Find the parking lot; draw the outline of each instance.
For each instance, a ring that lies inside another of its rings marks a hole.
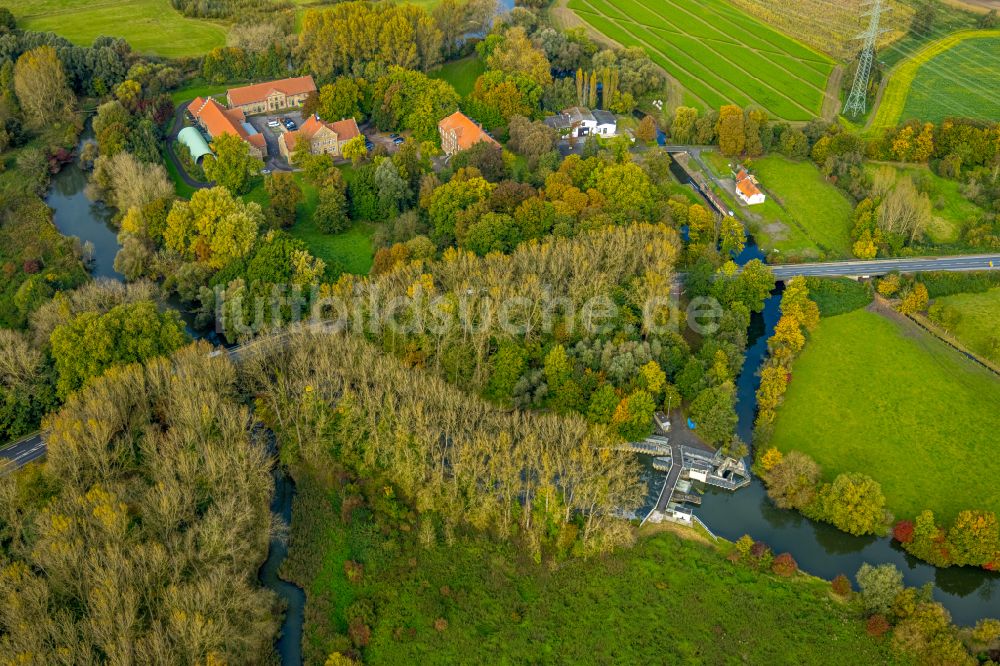
[[[385,132],[380,132],[373,126],[368,125],[362,127],[362,133],[365,135],[368,145],[369,154],[373,152],[380,147],[388,154],[392,154],[398,151],[399,147],[407,137],[409,133],[401,134]]]
[[[265,137],[268,150],[268,157],[266,161],[266,168],[284,170],[290,170],[290,165],[281,155],[278,140],[279,135],[290,130],[280,123],[282,119],[287,119],[294,123],[295,130],[301,127],[303,121],[302,114],[296,110],[289,110],[278,114],[252,116],[247,119],[250,124]],[[273,122],[278,122],[280,126],[276,127],[269,126]]]

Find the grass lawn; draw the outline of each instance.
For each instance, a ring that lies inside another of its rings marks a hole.
[[[290,234],[306,243],[311,253],[329,263],[338,262],[346,272],[362,275],[367,274],[371,268],[374,252],[371,238],[375,227],[369,223],[357,222],[345,232],[332,235],[317,230],[311,217],[299,221],[289,230]]]
[[[210,83],[199,77],[191,80],[186,85],[171,92],[171,98],[175,105],[192,100],[197,97],[201,97],[221,95],[224,96],[228,89],[235,86],[246,85],[246,83],[230,83],[216,84]]]
[[[431,73],[429,77],[443,80],[452,85],[461,97],[465,97],[472,92],[476,80],[485,70],[485,63],[477,56],[473,55],[462,59],[446,63]]]
[[[849,234],[853,210],[849,198],[827,181],[810,161],[795,162],[777,154],[752,161],[751,169],[761,182],[767,194],[765,203],[749,207],[735,204],[734,197],[728,192],[721,193],[741,218],[746,221],[758,244],[766,253],[776,249],[782,256],[803,259],[814,259],[823,254],[835,257],[849,257],[851,244]],[[716,176],[732,179],[731,160],[714,151],[704,151],[701,157]]]
[[[728,103],[760,106],[779,118],[790,120],[807,120],[821,114],[827,81],[835,65],[831,59],[780,33],[721,0],[569,0],[568,6],[594,28],[626,46],[641,46],[698,101],[698,106],[715,108]]]
[[[20,28],[36,31],[51,31],[82,45],[90,45],[97,36],[106,35],[125,38],[136,51],[170,57],[202,55],[215,47],[225,45],[226,27],[220,23],[184,17],[171,7],[169,0],[103,0],[99,3],[85,0],[26,0],[9,4]]]
[[[161,152],[162,161],[168,175],[174,183],[175,191],[176,195],[189,200],[196,190],[185,182],[180,175],[172,160],[168,159],[165,147]]]
[[[810,161],[794,162],[782,156],[775,155],[753,161],[753,171],[770,196],[771,202],[779,211],[776,217],[788,227],[794,227],[822,250],[842,256],[848,256],[851,248],[850,230],[853,207],[847,196],[833,185],[826,181],[816,166]],[[798,249],[794,247],[782,248],[782,243],[777,241],[776,246],[786,253]]]
[[[831,599],[829,583],[802,575],[783,579],[729,563],[715,547],[665,532],[648,535],[632,547],[608,556],[564,562],[554,569],[532,563],[514,549],[483,538],[458,537],[454,544],[420,548],[401,537],[385,537],[360,509],[348,525],[340,521],[340,501],[297,474],[298,488],[293,512],[291,550],[282,575],[290,574],[306,589],[307,605],[303,640],[306,662],[319,662],[334,649],[334,635],[347,633],[347,609],[371,605],[371,640],[364,653],[366,663],[391,664],[630,664],[831,663],[830,654],[837,663],[893,663],[888,642],[868,638],[861,622],[844,604]],[[345,575],[344,562],[349,559],[364,564],[363,580],[352,584]],[[447,622],[440,632],[433,626],[439,618]]]
[[[964,228],[971,222],[979,219],[985,213],[982,209],[960,193],[960,182],[939,177],[926,166],[908,165],[904,167],[892,163],[898,175],[910,175],[920,190],[927,193],[933,206],[933,218],[926,234],[933,244],[950,244],[958,241]],[[873,174],[882,164],[866,163],[866,169]]]
[[[996,120],[1000,119],[1000,55],[1000,30],[979,30],[955,33],[929,43],[910,57],[904,60],[892,71],[880,104],[872,121],[872,128],[890,127],[911,118],[937,122],[948,116],[965,116]]]
[[[954,332],[959,341],[969,349],[985,357],[991,358],[991,340],[1000,333],[1000,288],[995,288],[983,293],[958,294],[936,299],[934,301],[955,307],[961,312],[962,317]],[[1000,358],[995,358],[998,363]]]
[[[793,367],[793,378],[778,414],[773,442],[782,451],[799,450],[811,455],[822,467],[827,480],[842,472],[863,472],[880,481],[890,510],[898,517],[915,517],[922,509],[931,509],[942,521],[951,521],[961,509],[1000,510],[1000,456],[996,455],[997,434],[1000,430],[1000,379],[914,326],[905,326],[864,309],[822,320]]]
[[[298,207],[296,223],[288,230],[289,234],[303,241],[313,255],[331,264],[339,264],[347,272],[363,275],[368,273],[371,267],[374,255],[374,249],[371,239],[375,229],[374,225],[363,222],[357,222],[348,230],[339,234],[328,234],[319,230],[314,224],[313,215],[318,203],[318,189],[307,181],[300,172],[296,172],[295,177],[303,192],[303,200]],[[254,187],[244,196],[244,200],[259,203],[265,210],[269,204],[269,198],[265,188],[263,178],[255,180]],[[354,172],[349,165],[342,168],[346,180]]]

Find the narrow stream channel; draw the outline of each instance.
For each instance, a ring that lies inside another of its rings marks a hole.
[[[905,583],[910,586],[935,585],[934,597],[948,609],[957,623],[970,626],[982,617],[997,617],[1000,598],[1000,574],[969,567],[939,569],[913,558],[888,538],[856,537],[841,531],[830,525],[809,520],[797,512],[779,509],[771,502],[761,481],[755,477],[750,486],[733,493],[711,488],[705,493],[703,504],[694,511],[718,536],[731,540],[747,534],[765,542],[776,552],[790,552],[802,569],[829,580],[842,572],[852,578],[862,563],[876,564],[893,563],[902,571]],[[763,313],[753,316],[750,329],[751,337],[743,370],[738,380],[738,434],[746,441],[751,441],[756,409],[756,391],[759,385],[758,371],[766,357],[768,340],[780,315],[779,307],[781,295],[779,290],[767,300]]]
[[[842,573],[852,578],[863,563],[876,564],[891,563],[901,569],[906,585],[917,586],[934,583],[934,598],[944,604],[957,624],[971,625],[982,618],[1000,616],[1000,573],[969,567],[936,568],[909,555],[889,538],[858,537],[842,532],[829,524],[812,521],[795,511],[779,509],[771,502],[761,481],[755,477],[750,485],[734,493],[709,487],[700,506],[693,511],[718,536],[734,541],[746,533],[768,544],[777,553],[789,551],[803,570],[829,580]],[[758,373],[767,356],[767,342],[780,316],[780,301],[783,288],[781,284],[766,301],[762,313],[752,315],[748,336],[748,347],[743,368],[737,382],[737,432],[744,441],[751,442],[757,409],[756,392],[760,382]],[[743,252],[734,260],[741,265],[755,258],[764,261],[765,255],[750,237]],[[670,172],[682,183],[689,184],[691,178],[673,161]],[[663,480],[649,479],[653,503]]]
[[[53,211],[54,224],[62,234],[79,238],[82,243],[89,242],[93,247],[93,261],[90,269],[93,277],[121,281],[124,277],[114,269],[114,258],[118,251],[117,231],[109,224],[114,212],[102,203],[90,201],[83,192],[88,178],[75,161],[64,166],[60,172],[53,176],[46,202]],[[283,666],[298,666],[302,663],[301,644],[304,616],[305,594],[301,588],[278,577],[278,571],[287,554],[287,544],[283,539],[271,539],[267,558],[258,573],[262,584],[276,593],[285,601],[286,610],[275,647]],[[294,491],[294,483],[281,466],[276,464],[273,472],[275,489],[270,510],[282,516],[286,524],[290,524]],[[189,335],[219,344],[214,332],[195,331],[190,325],[193,319],[190,314],[178,308],[187,323]],[[92,139],[89,125],[78,147],[78,154],[84,143]]]

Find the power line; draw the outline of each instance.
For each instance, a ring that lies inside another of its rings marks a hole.
[[[871,0],[871,9],[865,14],[870,17],[868,30],[857,38],[864,39],[864,44],[855,76],[852,89],[844,108],[844,114],[856,117],[863,115],[866,111],[867,95],[870,75],[878,36],[883,32],[879,27],[881,15],[889,10],[883,7],[883,0]]]

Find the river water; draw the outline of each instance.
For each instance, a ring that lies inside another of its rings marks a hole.
[[[100,202],[91,202],[84,193],[87,177],[75,161],[64,166],[60,172],[53,176],[46,202],[53,211],[53,219],[56,227],[62,234],[79,238],[81,242],[91,244],[93,249],[91,271],[93,277],[121,281],[124,277],[114,269],[114,260],[119,248],[116,231],[110,223],[113,211]],[[301,646],[305,599],[305,592],[295,585],[279,578],[278,571],[287,554],[287,544],[284,539],[274,538],[270,544],[267,558],[259,572],[261,583],[278,594],[285,601],[286,610],[275,647],[283,666],[297,666],[302,663]],[[294,484],[281,466],[276,464],[273,473],[275,490],[270,511],[281,515],[288,525],[291,520]],[[213,332],[198,332],[191,328],[192,315],[177,307],[188,324],[188,333],[194,337],[207,339],[211,342],[218,343]],[[90,139],[89,128],[78,148]]]
[[[956,623],[970,626],[982,617],[1000,617],[1000,573],[969,567],[939,569],[913,558],[889,538],[858,537],[842,532],[830,525],[809,520],[796,511],[779,509],[771,502],[761,481],[755,477],[750,485],[734,493],[710,487],[694,513],[718,536],[732,540],[747,534],[768,544],[777,553],[789,551],[802,569],[814,575],[830,579],[842,573],[852,578],[863,563],[875,564],[892,563],[900,569],[907,585],[916,586],[934,583],[934,597],[948,609]],[[767,356],[767,340],[772,334],[780,314],[781,285],[767,300],[762,313],[753,315],[748,333],[748,347],[744,365],[737,382],[737,432],[744,441],[751,443],[757,408],[756,393],[760,380],[758,372]],[[765,260],[765,255],[750,237],[746,247],[735,260],[742,265],[753,259]],[[647,503],[655,502],[664,475],[646,471],[652,498]],[[670,170],[681,183],[690,184],[690,178],[673,162]]]
[[[934,597],[947,607],[956,622],[969,626],[981,618],[1000,616],[1000,574],[969,568],[938,569],[912,558],[886,538],[854,537],[825,524],[814,522],[796,512],[778,509],[771,503],[761,482],[755,478],[751,485],[734,493],[710,488],[695,512],[715,534],[733,541],[746,533],[769,544],[775,552],[790,552],[804,571],[829,579],[843,572],[851,577],[863,563],[893,563],[902,570],[906,584],[913,586],[935,583]],[[54,211],[54,223],[61,232],[93,243],[93,276],[121,280],[113,265],[118,246],[116,231],[108,224],[112,213],[105,205],[89,201],[83,193],[87,177],[74,162],[53,177],[47,203]],[[276,649],[284,666],[301,665],[301,643],[305,598],[304,590],[279,578],[277,573],[287,554],[287,543],[277,538],[271,542],[268,556],[259,573],[262,584],[275,591],[285,602],[287,607]],[[756,408],[755,395],[759,380],[757,373],[765,358],[769,339],[779,316],[780,291],[768,298],[763,313],[752,316],[746,360],[738,382],[738,432],[745,441],[751,441]],[[295,485],[280,467],[276,467],[272,511],[281,514],[289,524]],[[646,477],[654,503],[664,475],[647,470]],[[764,256],[751,240],[736,261],[743,263]]]

